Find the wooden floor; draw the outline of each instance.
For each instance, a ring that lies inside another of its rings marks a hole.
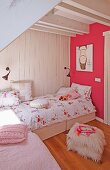
[[[88,124],[98,127],[103,130],[106,138],[107,144],[104,151],[102,159],[102,164],[100,164],[96,163],[91,160],[87,160],[82,157],[76,153],[75,153],[71,151],[67,151],[66,144],[66,134],[65,132],[51,138],[44,141],[44,142],[56,160],[60,166],[62,170],[110,170],[110,126],[106,125],[95,120],[91,122]]]

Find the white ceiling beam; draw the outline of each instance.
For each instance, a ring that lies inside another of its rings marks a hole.
[[[87,12],[89,12],[96,15],[106,19],[110,20],[110,2],[108,2],[104,0],[94,0],[90,1],[84,0],[62,0],[62,2],[63,2],[70,5],[83,10]]]
[[[63,35],[67,36],[71,37],[69,36],[75,37],[76,36],[74,32],[71,32],[66,30],[62,30],[58,28],[55,28],[53,27],[40,24],[36,24],[34,25],[29,29],[34,30],[35,30],[43,32],[49,32],[50,33]]]
[[[45,28],[49,29],[48,28],[50,29],[62,31],[73,34],[75,34],[79,32],[75,32],[68,30],[56,27],[54,27],[50,25],[47,25],[43,24],[45,25],[37,23],[33,25],[38,26]]]
[[[61,3],[61,4],[55,7],[55,9],[57,9],[67,13],[75,15],[83,18],[94,22],[98,22],[102,24],[104,24],[110,26],[110,20],[104,18],[93,14],[89,12],[83,10],[67,4],[65,3]]]
[[[39,24],[45,27],[50,27],[56,29],[64,30],[68,32],[72,32],[76,34],[84,34],[81,32],[79,32],[69,28],[58,25],[50,23],[49,23],[42,21],[38,21],[38,25]]]
[[[70,19],[78,21],[86,24],[90,24],[94,23],[94,22],[87,19],[83,18],[80,16],[74,14],[73,16],[73,13],[65,12],[64,11],[55,9],[54,12],[55,15],[57,15]],[[56,8],[57,8],[57,7],[56,6]]]
[[[62,29],[69,30],[74,32],[83,33],[89,33],[89,27],[88,25],[74,20],[68,19],[64,17],[59,16],[51,14],[50,12],[49,14],[45,16],[39,21],[38,22],[38,23],[46,25],[51,25],[49,26],[57,27]]]

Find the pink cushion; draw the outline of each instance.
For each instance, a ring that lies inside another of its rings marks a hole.
[[[21,124],[16,124],[14,125],[8,125],[0,126],[0,144],[5,144],[14,143],[18,143],[24,141],[26,138],[27,140],[28,129],[27,125]]]

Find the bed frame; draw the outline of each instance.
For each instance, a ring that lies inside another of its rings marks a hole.
[[[38,129],[33,130],[33,132],[37,134],[41,139],[42,140],[44,140],[54,136],[65,131],[70,129],[72,126],[73,125],[77,122],[82,123],[86,123],[95,119],[95,112],[92,113],[83,115],[82,115],[75,118],[69,119],[62,122],[51,124],[53,125],[48,126]]]

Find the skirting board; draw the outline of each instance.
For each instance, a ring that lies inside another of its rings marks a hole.
[[[102,123],[104,123],[104,120],[96,116],[96,120]]]
[[[86,123],[95,119],[95,113],[91,113],[89,114],[88,114],[76,117],[77,118],[71,118],[73,119],[62,121],[64,122],[55,123],[49,126],[48,126],[38,129],[33,130],[33,132],[37,134],[41,139],[42,140],[44,140],[56,135],[61,133],[65,131],[70,129],[74,123],[75,124],[77,122],[82,123]]]

